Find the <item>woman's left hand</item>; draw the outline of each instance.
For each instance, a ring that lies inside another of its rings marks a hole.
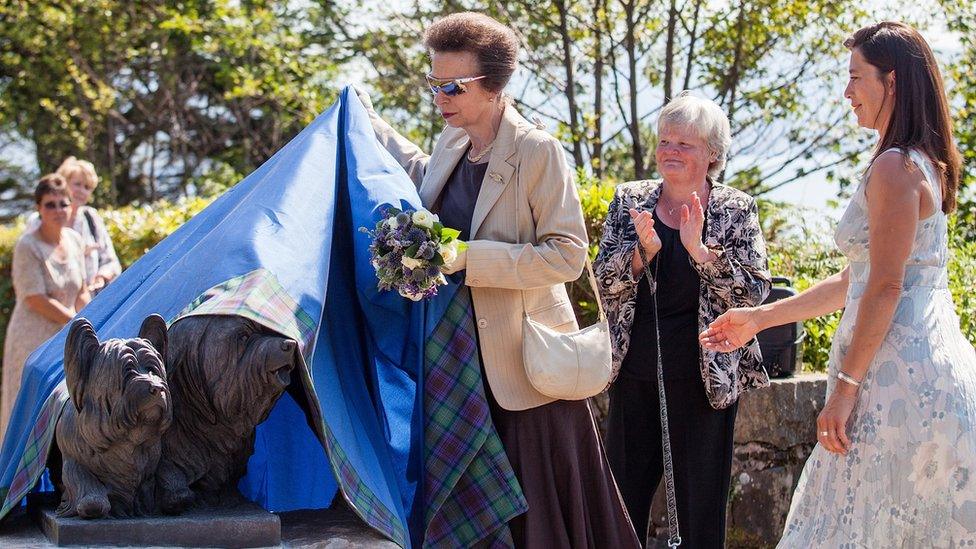
[[[679,227],[680,239],[690,256],[698,263],[705,263],[711,259],[711,253],[702,242],[702,235],[705,219],[703,206],[698,193],[693,192],[691,207],[687,205],[682,205],[680,213]]]
[[[817,419],[817,439],[828,451],[845,455],[850,448],[851,443],[847,435],[847,425],[857,402],[857,393],[847,391],[840,386],[832,392]]]

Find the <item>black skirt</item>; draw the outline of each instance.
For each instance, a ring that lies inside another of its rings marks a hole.
[[[501,408],[495,400],[486,381],[485,388],[493,421],[528,503],[528,512],[512,520],[509,524],[516,547],[532,549],[593,548],[636,548],[640,545],[609,466],[588,401],[559,401],[523,411],[511,411]]]

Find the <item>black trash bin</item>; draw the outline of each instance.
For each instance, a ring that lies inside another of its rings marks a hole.
[[[801,369],[802,357],[801,346],[806,334],[801,321],[784,325],[772,327],[762,331],[757,335],[763,359],[763,363],[770,377],[775,378],[789,377]],[[788,278],[780,277],[772,277],[773,287],[764,303],[769,303],[790,297],[798,293]]]

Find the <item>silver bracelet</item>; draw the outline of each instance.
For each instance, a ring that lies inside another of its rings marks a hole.
[[[835,377],[839,380],[849,384],[855,387],[859,387],[861,382],[857,380],[851,376],[842,371],[838,371]]]

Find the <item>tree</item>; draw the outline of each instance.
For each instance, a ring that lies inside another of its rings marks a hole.
[[[308,24],[311,17],[329,18],[328,7],[267,1],[200,0],[141,2],[94,0],[85,2],[7,0],[0,5],[0,124],[33,143],[41,171],[51,171],[69,153],[92,160],[106,184],[100,185],[98,199],[104,202],[124,202],[188,192],[196,178],[222,165],[237,173],[248,173],[275,152],[329,103],[336,93],[329,86],[339,66],[329,34]]]
[[[835,76],[843,79],[842,40],[862,12],[852,0],[745,0],[717,3],[694,0],[590,0],[567,2],[562,0],[491,2],[457,0],[437,2],[436,9],[419,12],[415,4],[400,10],[391,4],[372,7],[379,20],[396,21],[381,32],[396,34],[399,41],[415,39],[436,13],[470,9],[487,12],[514,28],[524,44],[523,71],[513,80],[512,93],[521,110],[550,122],[575,164],[600,177],[612,165],[610,176],[621,179],[649,177],[654,171],[654,130],[650,125],[661,106],[683,89],[691,88],[721,104],[731,116],[735,136],[732,167],[725,180],[758,194],[810,174],[848,162],[864,146],[847,138],[847,109],[839,106]],[[417,82],[413,75],[399,70],[409,65],[392,63],[390,51],[364,51],[380,76],[376,82]],[[386,102],[394,109],[407,108],[402,90],[383,90]],[[417,124],[429,124],[427,117],[417,119]],[[396,27],[411,29],[397,35]],[[411,49],[413,63],[420,57]],[[416,64],[408,67],[419,74]]]
[[[954,120],[957,142],[963,157],[963,186],[967,187],[976,182],[976,2],[969,0],[962,2],[944,2],[950,30],[959,33],[961,49],[960,55],[949,68],[950,88],[955,99],[957,107]]]

